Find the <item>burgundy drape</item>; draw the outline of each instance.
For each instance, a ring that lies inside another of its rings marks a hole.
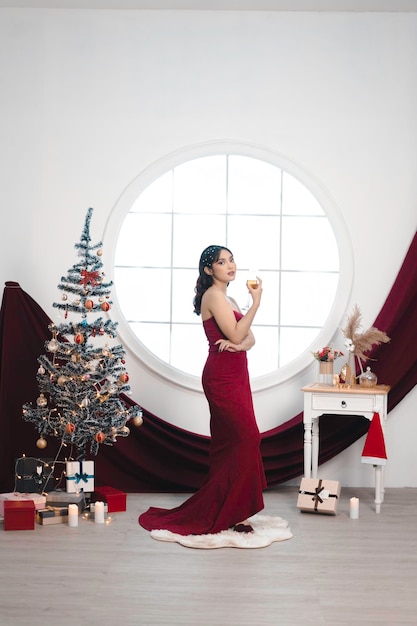
[[[49,437],[47,450],[41,451],[36,447],[37,432],[32,424],[24,422],[22,415],[22,404],[27,401],[35,401],[39,394],[36,377],[37,357],[45,352],[44,343],[51,338],[48,329],[50,320],[37,303],[14,282],[7,282],[4,291],[0,319],[0,491],[13,490],[15,459],[23,454],[42,458],[55,457],[59,442]],[[128,492],[165,491],[193,491],[201,485],[206,475],[208,464],[209,438],[176,427],[144,410],[144,424],[138,428],[132,425],[130,437],[119,440],[115,446],[101,446],[99,454],[94,458],[96,466],[96,484],[108,484]],[[394,285],[374,325],[391,336],[391,342],[375,348],[369,355],[377,361],[370,363],[380,382],[391,385],[389,400],[390,411],[417,383],[417,353],[415,349],[417,337],[417,237],[416,233]],[[262,434],[261,448],[268,485],[276,485],[303,474],[303,435],[302,412],[289,421]],[[322,416],[320,422],[320,449],[319,464],[327,461],[349,446],[367,431],[369,423],[364,417]],[[279,394],[277,394],[276,414],[279,414]],[[134,402],[128,397],[123,396],[126,403]]]

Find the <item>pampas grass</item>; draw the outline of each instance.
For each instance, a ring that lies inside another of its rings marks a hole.
[[[362,315],[358,306],[355,304],[352,314],[347,320],[346,326],[341,329],[346,339],[352,341],[353,354],[364,361],[369,360],[365,353],[369,351],[374,346],[383,343],[387,343],[391,340],[386,333],[374,327],[371,327],[367,330],[363,332],[359,332],[362,320]]]

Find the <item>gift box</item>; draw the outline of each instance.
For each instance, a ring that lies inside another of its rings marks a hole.
[[[54,489],[56,481],[48,464],[39,459],[31,457],[23,457],[16,460],[15,475],[15,491],[23,493],[40,493]]]
[[[41,525],[51,525],[63,523],[68,521],[68,507],[46,507],[48,508],[38,510],[36,513],[36,521]]]
[[[109,513],[126,511],[126,493],[109,486],[97,487],[93,495],[93,501],[103,501],[107,503]]]
[[[33,500],[6,500],[4,503],[4,530],[34,530],[35,526],[35,505]]]
[[[44,495],[32,493],[22,493],[12,492],[10,493],[4,493],[0,494],[0,516],[4,516],[4,506],[6,501],[25,501],[30,500],[34,503],[35,509],[44,508],[46,503],[46,496]]]
[[[68,507],[69,504],[77,504],[80,513],[84,510],[86,502],[85,501],[85,495],[83,492],[73,493],[68,493],[64,491],[55,490],[46,494],[46,507]]]
[[[331,480],[312,478],[303,478],[301,481],[297,503],[297,508],[304,512],[319,513],[332,515],[336,515],[338,504],[340,497],[340,482]]]
[[[89,492],[94,491],[94,461],[66,461],[66,490],[68,493],[72,493],[80,491]]]

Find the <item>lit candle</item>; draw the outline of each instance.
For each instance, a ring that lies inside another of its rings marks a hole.
[[[68,509],[68,523],[70,527],[77,527],[78,525],[78,506],[75,504],[69,504]]]
[[[353,519],[358,519],[359,517],[359,498],[353,497],[350,500],[350,518]]]
[[[95,523],[104,523],[104,502],[98,501],[99,502],[95,502],[94,509],[94,517]]]

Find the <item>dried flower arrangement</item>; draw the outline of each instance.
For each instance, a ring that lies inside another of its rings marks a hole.
[[[352,314],[348,319],[345,327],[341,329],[345,337],[345,341],[344,344],[350,352],[357,356],[362,370],[361,360],[366,361],[368,358],[365,353],[369,351],[374,345],[379,345],[382,343],[388,343],[390,339],[385,332],[381,331],[374,327],[371,327],[367,330],[361,333],[359,331],[361,324],[362,316],[359,307],[355,304]]]

